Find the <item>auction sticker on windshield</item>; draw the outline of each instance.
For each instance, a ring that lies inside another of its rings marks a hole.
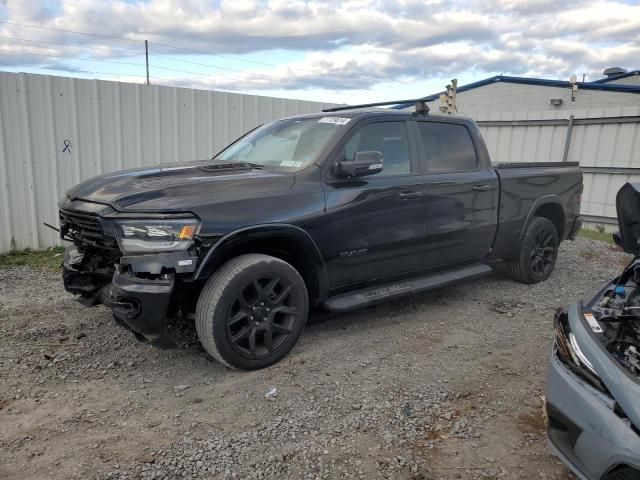
[[[328,123],[338,125],[346,125],[350,120],[350,118],[338,117],[323,117],[317,121],[319,122],[317,123]]]
[[[280,163],[280,166],[287,167],[300,167],[304,164],[303,163],[302,161],[294,161],[289,160],[285,161],[281,161]]]

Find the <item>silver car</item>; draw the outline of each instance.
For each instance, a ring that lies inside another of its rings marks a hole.
[[[614,236],[617,243],[634,256],[634,260],[590,301],[585,304],[579,302],[557,312],[554,321],[556,337],[549,368],[546,413],[551,448],[580,479],[640,480],[640,188],[640,184],[626,184],[618,193],[616,200],[620,233]]]

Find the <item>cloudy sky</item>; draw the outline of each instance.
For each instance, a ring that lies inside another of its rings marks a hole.
[[[498,74],[566,79],[573,73],[595,81],[606,67],[640,68],[640,0],[559,2],[552,0],[395,0],[311,1],[285,0],[0,0],[0,70],[144,82],[144,40],[149,40],[151,83],[238,91],[295,98],[354,103],[420,96],[438,92],[454,77],[463,84]]]

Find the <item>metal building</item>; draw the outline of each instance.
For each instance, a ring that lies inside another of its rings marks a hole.
[[[640,106],[640,69],[628,72],[618,72],[592,82],[576,82],[520,77],[498,75],[466,85],[457,87],[456,104],[458,114],[473,117],[490,112],[519,112],[521,116],[531,111],[568,112],[579,110],[632,106]],[[444,91],[424,97],[432,111],[438,112],[440,104],[440,96]]]
[[[473,117],[480,127],[494,162],[519,162],[578,161],[583,169],[585,188],[582,209],[588,228],[603,227],[610,231],[616,229],[615,194],[626,181],[640,182],[640,70],[628,71],[618,68],[604,70],[604,78],[591,82],[575,82],[576,87],[569,81],[497,76],[459,87],[456,96],[457,114]],[[440,93],[425,97],[432,111],[438,112],[440,105]],[[397,108],[413,108],[413,105],[401,105]]]

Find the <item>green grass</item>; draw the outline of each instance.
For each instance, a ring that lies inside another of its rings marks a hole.
[[[5,268],[15,266],[23,266],[23,265],[54,270],[58,270],[62,262],[63,247],[52,247],[46,250],[33,251],[29,249],[12,251],[8,253],[0,255],[0,268]]]
[[[578,233],[579,236],[592,239],[597,240],[603,241],[614,245],[612,234],[607,232],[602,232],[595,230],[585,229],[581,229]]]

